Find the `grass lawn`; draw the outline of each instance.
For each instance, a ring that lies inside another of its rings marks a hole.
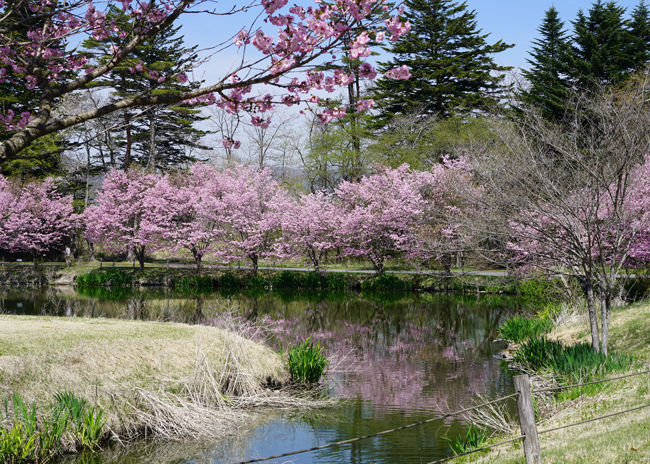
[[[578,426],[540,435],[543,463],[571,464],[612,463],[650,463],[650,407]],[[585,395],[569,401],[559,402],[555,405],[556,411],[549,419],[538,425],[538,432],[650,403],[650,374],[608,382],[589,396]],[[650,302],[645,301],[614,310],[611,315],[610,351],[634,355],[646,361],[650,356]],[[467,458],[461,458],[453,462],[508,463],[526,463],[520,442],[513,442]],[[591,341],[587,320],[558,329],[551,335],[568,344],[578,341]],[[494,437],[494,442],[502,441],[508,437]],[[647,361],[644,366],[639,370],[648,370]]]

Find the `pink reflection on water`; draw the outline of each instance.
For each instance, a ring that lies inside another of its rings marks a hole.
[[[397,328],[377,319],[366,326],[346,321],[335,321],[326,328],[308,328],[308,321],[298,317],[271,320],[267,323],[281,346],[288,346],[300,343],[308,337],[325,348],[331,361],[328,377],[341,397],[367,400],[377,404],[409,410],[445,410],[469,403],[476,393],[485,393],[486,385],[499,375],[494,365],[485,359],[485,355],[480,356],[473,340],[463,339],[455,330],[446,330],[440,325],[428,326],[402,321]]]

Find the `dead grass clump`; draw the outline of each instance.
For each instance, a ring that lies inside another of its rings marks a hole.
[[[181,440],[225,437],[236,433],[242,427],[250,423],[248,415],[240,411],[236,413],[229,410],[210,408],[194,402],[184,400],[177,396],[160,395],[146,390],[136,389],[136,403],[133,407],[133,414],[137,417],[137,421],[145,430],[147,434],[155,438],[161,438],[167,440]]]
[[[519,423],[517,418],[512,416],[508,409],[508,404],[505,400],[497,403],[489,404],[467,412],[463,416],[464,420],[469,424],[473,424],[480,429],[487,429],[493,434],[513,434],[519,431]],[[480,405],[491,400],[483,395],[478,394],[475,400],[475,405]]]

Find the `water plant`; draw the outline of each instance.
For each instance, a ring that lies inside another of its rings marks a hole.
[[[447,437],[442,437],[449,441],[450,446],[455,455],[459,455],[482,447],[487,442],[488,436],[486,429],[481,430],[472,424],[470,424],[469,428],[464,436],[460,435],[454,440]]]
[[[38,414],[35,403],[27,404],[16,392],[10,399],[5,397],[3,411],[0,411],[0,462],[14,464],[25,462],[45,462],[70,447],[96,449],[105,434],[104,427],[105,421],[103,409],[96,406],[89,406],[86,400],[79,398],[71,392],[64,391],[55,393],[55,401],[46,414]]]
[[[541,335],[548,333],[552,328],[552,324],[551,320],[547,318],[543,318],[519,316],[506,319],[499,329],[499,333],[501,338],[508,340],[514,343],[520,343],[529,339],[537,338]]]
[[[131,286],[133,282],[133,276],[117,268],[107,268],[109,269],[98,270],[94,270],[85,274],[78,276],[76,281],[77,285],[82,287],[105,286],[113,286],[118,287]]]
[[[606,355],[594,351],[591,345],[587,343],[579,343],[569,346],[564,346],[561,342],[547,339],[543,337],[529,340],[521,345],[515,353],[514,361],[535,371],[550,370],[568,381],[587,380],[603,377],[614,372],[626,371],[631,368],[635,361],[635,357],[621,354],[611,354]]]
[[[309,337],[303,343],[290,349],[288,353],[288,360],[289,370],[292,381],[302,383],[316,383],[324,375],[328,362],[327,356],[323,352],[322,348],[318,345],[315,346]]]

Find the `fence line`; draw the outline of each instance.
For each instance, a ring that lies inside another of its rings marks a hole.
[[[352,443],[371,438],[423,425],[460,414],[492,404],[514,397],[518,396],[517,392],[497,399],[468,408],[449,413],[433,418],[399,427],[364,436],[341,441],[306,449],[281,454],[239,462],[235,464],[249,464],[304,453]]]
[[[237,462],[236,464],[249,464],[320,450],[349,444],[403,430],[431,423],[446,418],[454,416],[514,397],[518,397],[518,405],[526,394],[517,392],[475,406],[444,414],[437,417],[395,428],[359,437],[301,450],[244,461]],[[530,438],[539,434],[547,433],[607,418],[648,407],[650,407],[650,403],[625,410],[574,423],[537,432],[534,417],[532,417],[533,433]],[[650,370],[644,371],[592,382],[547,388],[533,391],[532,393],[537,393],[562,390],[572,388],[608,382],[650,373]],[[445,462],[521,439],[527,440],[525,432],[522,435],[494,444],[428,463],[436,464]],[[541,456],[532,457],[525,452],[527,462],[541,462]],[[528,382],[528,375],[516,377],[525,377]]]
[[[546,388],[532,391],[535,393],[540,393],[544,392],[561,390],[566,389],[584,386],[608,382],[620,379],[631,377],[648,373],[650,373],[650,370],[635,373],[621,376],[602,380],[570,385],[553,387]]]
[[[650,404],[645,404],[640,406],[639,406],[625,410],[613,413],[590,419],[578,422],[545,430],[537,432],[539,434],[546,433],[555,431],[571,427],[576,426],[595,421],[610,417],[637,410],[645,408],[650,406]]]

